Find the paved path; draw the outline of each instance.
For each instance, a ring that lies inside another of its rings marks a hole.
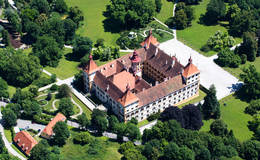
[[[8,3],[12,6],[10,7],[14,8],[16,11],[17,9],[15,5],[15,2],[12,0],[8,0]]]
[[[143,126],[139,127],[140,132],[141,134],[142,135],[145,129],[150,129],[155,125],[157,124],[157,120],[153,120],[155,121],[150,122],[147,124]]]
[[[80,112],[77,114],[71,116],[71,118],[75,118],[83,113],[83,110],[79,104],[78,104],[71,98],[72,103],[73,103],[79,108]]]
[[[4,134],[4,129],[1,123],[2,119],[2,115],[0,111],[0,132],[2,136],[2,139],[4,143],[6,148],[7,148],[8,152],[14,156],[15,156],[22,160],[26,160],[26,159],[13,149],[11,146],[12,143],[9,143],[7,139]],[[1,107],[0,105],[0,109],[1,111]],[[1,102],[2,104],[4,103],[2,102]],[[6,105],[5,103],[4,106]]]
[[[52,104],[52,109],[53,107],[52,111],[58,110],[57,109],[55,103],[59,101],[58,99],[57,99],[53,101]]]
[[[28,128],[38,131],[40,128],[41,132],[45,127],[45,125],[34,123],[33,124],[30,120],[26,120],[18,119],[17,121],[17,125],[15,125],[19,128],[24,128],[22,129]]]
[[[206,57],[200,54],[196,51],[185,45],[181,42],[177,40],[173,39],[160,44],[159,48],[163,50],[168,54],[172,56],[175,55],[182,65],[186,65],[188,62],[189,57],[191,56],[193,60],[193,62],[198,68],[201,72],[200,78],[200,82],[204,87],[208,88],[213,84],[215,85],[217,92],[217,98],[220,99],[233,93],[234,92],[241,86],[242,82],[239,82],[239,80],[216,64],[215,64],[213,60],[218,57],[217,56],[217,55],[210,57]]]

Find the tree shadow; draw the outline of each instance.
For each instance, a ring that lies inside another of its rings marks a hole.
[[[71,52],[69,53],[68,53],[64,55],[66,60],[70,61],[79,62],[80,62],[80,60],[81,58],[77,56],[72,52]]]
[[[124,28],[124,26],[123,28],[121,24],[120,26],[120,23],[114,19],[110,18],[108,13],[105,11],[103,13],[104,18],[105,16],[106,18],[106,19],[102,21],[105,32],[117,33],[121,32]]]
[[[206,14],[201,14],[199,20],[196,22],[199,24],[207,26],[213,26],[218,25],[218,22],[215,21],[210,18],[208,18]]]

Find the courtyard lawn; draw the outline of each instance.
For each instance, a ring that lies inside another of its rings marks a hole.
[[[184,43],[192,48],[206,56],[211,56],[217,53],[213,51],[211,51],[207,53],[200,51],[200,48],[204,45],[205,45],[210,36],[214,35],[217,30],[221,30],[221,31],[225,32],[228,30],[224,27],[223,26],[224,25],[227,25],[222,23],[223,24],[222,26],[220,24],[216,25],[208,26],[201,24],[199,24],[199,19],[201,15],[201,14],[205,14],[207,5],[208,4],[210,0],[204,0],[198,5],[191,6],[195,9],[195,20],[192,21],[192,26],[187,28],[183,30],[178,30],[177,33],[177,38]],[[242,40],[240,38],[236,38],[236,44],[241,43]]]
[[[74,144],[73,141],[73,136],[74,136],[76,132],[72,129],[71,132],[71,136],[67,142],[66,145],[61,148],[61,160],[87,160],[85,159],[92,160],[97,160],[95,159],[102,160],[120,160],[120,159],[122,156],[118,151],[120,144],[116,142],[112,142],[105,137],[96,137],[100,142],[101,144],[99,145],[98,152],[95,154],[90,154],[87,152],[89,147],[89,145],[84,145]]]
[[[173,6],[174,6],[173,2],[171,2],[167,0],[162,0],[162,7],[160,13],[156,15],[156,18],[163,22],[164,24],[165,22],[168,18],[169,18],[173,16]]]
[[[77,34],[80,34],[81,36],[85,36],[89,37],[95,43],[98,38],[102,38],[104,39],[106,44],[112,45],[116,45],[116,41],[118,37],[119,39],[119,34],[117,33],[106,32],[103,25],[103,20],[105,20],[105,18],[102,13],[106,10],[106,5],[109,4],[109,0],[94,0],[96,1],[90,0],[65,0],[70,8],[70,6],[77,6],[83,11],[84,17],[84,22],[82,26],[77,30]]]
[[[255,66],[257,71],[260,72],[260,57],[257,57],[255,61],[253,62],[251,62],[247,61],[246,64],[241,65],[237,68],[222,67],[224,68],[224,69],[236,77],[239,78],[239,76],[242,72],[243,74],[242,68],[247,67],[250,65],[250,64]]]
[[[242,101],[238,99],[233,95],[229,95],[231,96],[226,97],[221,100],[220,99],[221,111],[221,119],[227,124],[229,129],[232,129],[235,136],[237,138],[241,141],[243,141],[247,140],[251,138],[253,133],[250,131],[249,130],[247,126],[249,120],[251,120],[251,116],[247,114],[244,113],[244,110],[247,105],[248,107],[248,103]],[[208,121],[204,121],[204,126],[199,130],[202,131],[209,131],[210,127],[210,125],[213,121],[214,120],[210,120]],[[223,104],[225,103],[226,105]]]
[[[185,106],[185,105],[192,104],[199,102],[204,99],[204,98],[206,95],[206,93],[201,90],[199,90],[199,96],[189,101],[178,106],[179,107],[181,108]]]
[[[46,104],[44,103],[48,102],[48,104],[43,106],[42,107],[46,110],[50,111],[53,110],[52,104],[55,99],[55,95],[52,94],[52,96],[51,100],[48,101],[46,100],[47,96],[43,96],[35,99],[38,100],[41,104],[40,100],[42,100],[42,104],[40,105]],[[56,108],[58,108],[58,102],[55,103]]]
[[[73,76],[77,73],[79,72],[78,67],[79,63],[80,64],[79,60],[71,60],[72,54],[72,49],[65,48],[64,51],[64,56],[60,60],[59,64],[56,68],[50,67],[48,66],[44,68],[44,69],[53,74],[56,74],[57,78],[64,79],[66,79]]]
[[[98,59],[99,60],[95,60],[96,64],[99,66],[103,65],[109,62],[115,60],[113,59],[114,60],[105,61],[101,61]],[[121,57],[125,55],[130,53],[127,52],[120,52],[120,57]]]

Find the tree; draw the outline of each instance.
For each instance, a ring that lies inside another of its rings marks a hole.
[[[119,122],[116,116],[112,115],[108,117],[108,120],[109,124],[108,128],[111,132],[115,133],[116,130],[116,126]]]
[[[76,7],[70,7],[69,12],[69,18],[73,20],[74,22],[74,24],[75,22],[78,28],[80,23],[80,22],[84,20],[83,12],[80,10],[78,6],[74,6]]]
[[[252,65],[251,64],[248,68],[244,68],[243,71],[242,75],[241,73],[240,76],[241,80],[245,83],[244,84],[240,90],[237,92],[240,93],[245,99],[249,100],[254,99],[259,99],[260,97],[260,73],[256,71],[256,68]]]
[[[256,114],[259,114],[260,110],[260,99],[256,99],[258,100],[252,100],[249,105],[249,107],[248,105],[245,109],[245,113],[250,114],[252,116]]]
[[[184,147],[180,147],[179,149],[179,153],[181,157],[182,160],[194,160],[195,158],[194,152],[187,147],[185,145]]]
[[[222,120],[218,119],[211,123],[210,128],[210,133],[214,134],[215,136],[219,136],[223,137],[227,135],[228,133],[227,125]]]
[[[185,14],[184,10],[180,10],[178,11],[177,11],[174,18],[174,22],[173,26],[176,26],[177,29],[183,29],[187,28],[188,19],[186,13]]]
[[[4,123],[4,127],[10,129],[8,128],[12,128],[11,127],[16,125],[17,117],[13,110],[12,110],[8,108],[4,108],[2,112],[3,116],[2,118]]]
[[[114,128],[115,132],[117,135],[117,139],[119,142],[123,142],[123,136],[125,135],[126,129],[126,125],[123,123],[116,123]]]
[[[6,153],[6,150],[4,142],[2,138],[2,134],[0,134],[0,154]]]
[[[45,35],[39,37],[38,38],[35,44],[33,44],[33,47],[32,54],[38,57],[40,60],[41,65],[45,66],[49,66],[54,67],[58,66],[59,60],[62,56],[62,52],[59,47],[57,41],[56,43],[55,39],[49,36]]]
[[[159,12],[161,11],[162,5],[162,4],[161,0],[155,0],[156,9],[156,12],[160,13]]]
[[[128,122],[133,124],[136,125],[138,124],[138,120],[136,118],[133,118]]]
[[[50,6],[47,0],[32,0],[30,3],[31,8],[36,9],[38,11],[40,12],[38,13],[43,13],[48,14],[50,9]]]
[[[71,44],[73,39],[74,39],[76,28],[77,27],[76,24],[77,23],[75,23],[69,18],[68,18],[64,20],[64,27],[65,35],[64,39],[66,44]]]
[[[220,105],[217,99],[216,94],[216,90],[214,85],[213,85],[209,88],[209,92],[208,92],[206,97],[204,98],[204,102],[202,108],[202,112],[205,120],[206,119],[213,118],[217,119],[220,118]]]
[[[209,46],[214,50],[217,51],[231,47],[235,44],[235,41],[233,37],[228,35],[228,33],[226,32],[223,33],[223,32],[219,30],[220,31],[218,31],[212,36],[208,39],[207,44]]]
[[[246,54],[247,56],[247,60],[252,61],[254,61],[256,57],[257,49],[258,48],[257,45],[256,37],[254,33],[245,32],[243,36],[243,42],[240,46],[238,51],[240,55],[241,54]]]
[[[140,153],[141,152],[135,149],[129,149],[127,150],[123,153],[124,157],[123,155],[122,160],[146,160],[146,158]]]
[[[11,25],[13,29],[17,32],[21,32],[22,27],[21,25],[21,21],[19,16],[15,11],[10,8],[9,8],[5,10],[4,14],[8,21]]]
[[[92,49],[92,46],[93,42],[87,37],[77,37],[75,40],[75,42],[73,46],[73,53],[74,53],[76,57],[80,57],[80,58],[84,56],[85,55],[89,55]]]
[[[260,143],[258,141],[248,140],[244,142],[243,143],[241,149],[241,155],[240,155],[243,159],[248,160],[255,160],[259,159],[260,147]]]
[[[153,17],[154,17],[156,8],[155,1],[153,0],[132,1],[111,0],[111,2],[106,8],[106,12],[105,14],[107,18],[105,22],[110,22],[110,24],[106,24],[106,28],[113,31],[120,28],[121,29],[128,29],[144,27],[150,22],[151,22]]]
[[[179,149],[178,145],[173,142],[171,142],[165,147],[164,152],[164,156],[163,156],[165,160],[174,160],[172,159],[177,160],[181,160],[181,157],[179,157]]]
[[[104,43],[105,40],[102,38],[98,38],[100,39],[97,39],[95,46],[96,47],[100,47],[98,46],[104,47],[105,44]]]
[[[21,108],[22,109],[20,104],[14,103],[9,103],[6,105],[7,106],[5,107],[10,109],[16,114],[17,118],[20,117],[21,113],[20,110],[21,112]]]
[[[120,145],[119,150],[118,148],[118,152],[122,154],[129,149],[135,149],[135,147],[133,143],[134,142],[129,141],[127,142],[126,142]]]
[[[108,119],[107,121],[106,117],[96,116],[93,121],[91,118],[91,122],[95,122],[90,124],[95,128],[96,130],[97,128],[98,133],[101,134],[105,131],[107,130],[108,126]]]
[[[21,51],[17,51],[13,49],[4,49],[0,51],[0,76],[4,78],[9,84],[18,87],[25,87],[30,84],[41,75],[41,67],[39,63],[39,59],[37,57],[33,56],[28,56],[24,54],[21,53]]]
[[[33,147],[30,153],[30,155],[29,160],[51,160],[50,153],[51,155],[51,153],[48,148],[49,146],[47,141],[45,140],[41,140],[38,144]]]
[[[9,35],[8,31],[4,29],[3,31],[2,29],[2,41],[4,45],[5,43],[5,46],[10,46],[11,44]]]
[[[27,99],[23,101],[22,102],[22,107],[24,111],[24,115],[25,113],[26,117],[31,118],[37,115],[40,115],[42,112],[41,108],[37,101],[33,100],[33,101]]]
[[[218,53],[218,58],[214,61],[218,64],[223,67],[230,67],[237,68],[242,62],[241,57],[240,59],[239,55],[235,54],[234,51],[233,51],[228,48],[226,48],[222,50]]]
[[[66,116],[68,118],[72,115],[74,114],[73,108],[73,104],[70,98],[62,98],[59,103],[59,107],[58,108],[59,112],[60,112]]]
[[[68,11],[68,7],[64,0],[55,0],[53,3],[54,11],[56,11],[60,13],[64,13]]]
[[[68,127],[67,128],[67,123],[60,121],[58,122],[57,122],[53,128],[54,136],[53,135],[53,140],[54,144],[58,145],[59,146],[64,146],[62,145],[66,144],[66,140],[70,137],[70,133]]]
[[[9,97],[8,86],[7,82],[3,79],[0,77],[0,99],[1,97],[8,98]]]
[[[182,114],[184,121],[184,127],[185,129],[198,130],[203,126],[202,117],[202,115],[200,109],[196,106],[192,104],[191,104],[184,106],[182,109]]]
[[[74,137],[73,141],[75,142],[73,143],[77,143],[83,145],[91,143],[95,140],[94,139],[90,134],[89,132],[79,132],[81,133],[77,133]]]
[[[82,114],[77,117],[77,120],[81,128],[87,129],[89,127],[90,123],[90,122],[85,113]]]
[[[63,84],[59,87],[57,96],[60,98],[64,98],[72,96],[71,95],[71,91],[68,85],[67,84]]]
[[[155,139],[153,140],[152,140],[145,144],[142,154],[146,156],[147,159],[152,160],[157,160],[159,157],[161,153],[160,152],[161,145],[159,141],[160,140]]]
[[[139,140],[141,136],[139,128],[134,124],[130,123],[129,122],[126,126],[126,131],[125,129],[126,135],[129,139],[133,141],[135,140]]]
[[[223,0],[210,0],[209,4],[207,6],[207,10],[205,15],[207,20],[206,24],[213,24],[217,23],[217,21],[224,17],[226,12],[226,8],[225,4]]]

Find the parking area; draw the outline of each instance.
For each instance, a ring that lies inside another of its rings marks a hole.
[[[185,66],[188,62],[189,57],[191,56],[193,60],[193,64],[195,64],[201,72],[200,82],[205,88],[209,88],[213,83],[215,85],[217,92],[217,98],[220,99],[229,95],[238,89],[242,84],[238,79],[226,71],[216,64],[215,64],[213,60],[218,57],[216,55],[211,57],[206,57],[200,54],[196,51],[185,45],[181,42],[177,40],[173,39],[160,44],[159,48],[163,50],[168,54],[172,56],[176,56],[180,63]]]

